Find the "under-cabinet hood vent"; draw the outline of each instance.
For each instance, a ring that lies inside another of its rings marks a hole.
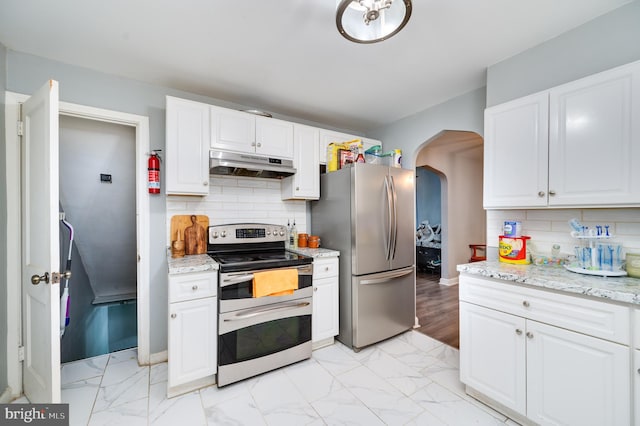
[[[293,160],[266,157],[255,155],[212,150],[210,153],[210,174],[215,175],[240,176],[279,179],[295,174],[296,170],[293,166]]]

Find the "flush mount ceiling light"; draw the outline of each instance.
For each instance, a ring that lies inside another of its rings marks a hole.
[[[340,33],[350,41],[368,44],[386,40],[399,32],[407,23],[411,15],[412,5],[410,0],[337,0],[336,24]]]

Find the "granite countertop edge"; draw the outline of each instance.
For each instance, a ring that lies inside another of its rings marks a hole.
[[[321,247],[317,248],[303,248],[297,247],[299,248],[287,248],[287,250],[292,252],[311,257],[316,258],[338,257],[340,253],[338,251],[326,248]]]
[[[168,259],[168,271],[169,275],[173,275],[196,272],[217,271],[219,267],[218,263],[213,260],[208,254],[200,254],[198,255],[188,255],[178,258],[172,258],[169,254]]]
[[[504,263],[497,261],[484,261],[479,262],[457,265],[457,270],[462,273],[497,279],[514,283],[519,283],[568,293],[579,294],[591,297],[631,304],[640,305],[640,279],[628,277],[607,277],[593,276],[575,273],[559,267],[548,267],[532,265],[516,265]]]

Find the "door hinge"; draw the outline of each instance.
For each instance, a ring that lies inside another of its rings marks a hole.
[[[24,361],[25,356],[24,347],[25,346],[19,346],[18,349],[18,361]]]
[[[51,279],[51,283],[54,284],[59,284],[61,280],[61,274],[57,272],[52,272]]]
[[[24,130],[24,122],[22,121],[17,121],[17,135],[19,136],[23,136]]]

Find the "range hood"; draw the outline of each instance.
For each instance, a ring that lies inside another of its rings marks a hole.
[[[293,160],[274,158],[250,154],[237,153],[215,150],[210,150],[210,174],[215,175],[240,176],[279,179],[295,174],[296,170],[293,166]]]

